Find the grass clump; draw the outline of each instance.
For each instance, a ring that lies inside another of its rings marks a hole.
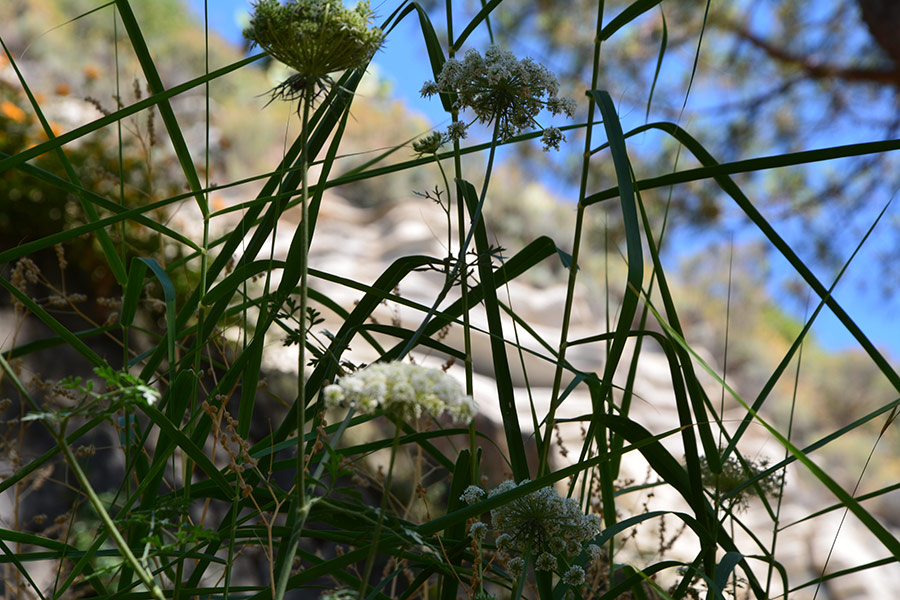
[[[153,109],[175,151],[162,188],[151,186],[152,169],[131,180],[123,163],[117,185],[100,188],[81,178],[52,126],[32,146],[24,137],[0,156],[0,171],[77,198],[69,225],[0,250],[0,285],[10,295],[14,334],[0,361],[8,471],[0,485],[20,513],[1,524],[4,593],[13,597],[187,598],[488,599],[690,598],[777,598],[828,580],[825,570],[812,578],[784,567],[782,503],[790,495],[782,474],[792,464],[835,496],[808,520],[837,511],[853,511],[863,531],[894,559],[860,562],[841,577],[896,565],[900,542],[884,523],[810,457],[813,451],[837,438],[893,423],[898,401],[885,401],[814,443],[799,448],[791,427],[767,418],[770,394],[803,345],[812,319],[785,333],[783,355],[755,398],[745,399],[688,342],[691,332],[666,276],[658,231],[648,220],[642,183],[628,150],[631,136],[655,128],[705,165],[655,182],[718,184],[820,296],[818,310],[835,301],[699,141],[675,123],[650,124],[625,132],[611,96],[599,81],[600,41],[612,36],[598,6],[594,70],[572,131],[584,145],[574,222],[565,243],[521,227],[521,247],[509,254],[491,237],[487,206],[506,187],[541,175],[505,178],[495,164],[498,148],[541,137],[545,148],[563,149],[561,130],[540,124],[541,112],[571,117],[577,110],[549,70],[494,43],[454,58],[504,7],[489,2],[462,29],[448,1],[445,44],[421,4],[403,4],[376,28],[367,1],[349,9],[337,0],[258,1],[245,34],[268,55],[297,71],[272,93],[298,105],[281,156],[256,176],[256,194],[219,207],[209,196],[247,181],[210,182],[211,163],[194,155],[172,103],[191,90],[204,89],[262,57],[243,58],[172,88],[164,87],[137,17],[126,0],[105,7],[121,25],[151,91],[79,128],[76,140]],[[440,206],[447,231],[435,232],[445,256],[409,253],[355,280],[314,262],[312,244],[332,194],[357,181],[375,182],[409,172],[437,182],[425,196]],[[359,168],[346,168],[342,152],[365,67],[398,22],[415,14],[432,67],[421,92],[444,100],[450,127],[375,150]],[[584,289],[598,290],[590,242],[606,234],[587,213],[603,200],[621,215],[621,278],[604,283],[606,319],[591,319],[589,332],[573,326]],[[540,269],[565,276],[558,341],[546,340],[541,324],[522,317],[525,300],[509,291]],[[86,239],[83,263],[104,265],[103,289],[71,290],[64,283],[75,269],[61,248],[76,238]],[[667,391],[652,406],[668,416],[654,424],[641,409],[644,359],[662,366]],[[68,518],[26,518],[25,498],[43,488],[64,491]],[[16,69],[23,107],[28,100],[37,124],[49,123],[24,71]],[[767,442],[785,452],[773,466],[744,457],[745,448]],[[170,217],[190,205],[199,213],[199,235],[186,236]],[[610,156],[608,188],[591,193],[595,155]],[[68,356],[62,377],[38,376],[35,369],[57,353]],[[291,357],[277,385],[268,385],[275,348]],[[30,254],[55,255],[62,282],[57,285]],[[900,380],[870,344],[868,358],[898,390]],[[463,146],[476,121],[490,130],[490,142]],[[80,309],[90,292],[107,311],[100,320]],[[427,285],[427,301],[407,299],[399,290]],[[401,306],[405,316],[384,320],[382,305]],[[59,162],[53,173],[31,159],[46,155]],[[415,154],[409,161],[387,163],[398,149]],[[43,337],[23,338],[29,325],[40,324]],[[125,135],[116,132],[116,154],[125,157]],[[52,565],[52,577],[40,577],[34,562]],[[867,491],[865,498],[884,498],[893,487]],[[126,181],[148,187],[144,203]],[[216,119],[208,107],[203,124],[208,135]],[[641,536],[656,527],[651,552]],[[6,118],[20,124],[22,115],[5,107]],[[630,462],[647,471],[637,480]],[[766,524],[749,526],[749,513]],[[489,407],[500,422],[485,419]]]

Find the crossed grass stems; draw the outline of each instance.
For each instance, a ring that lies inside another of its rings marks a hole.
[[[76,379],[45,383],[41,395],[21,382],[20,359],[42,348],[24,343],[0,356],[4,378],[20,396],[20,434],[40,423],[56,441],[49,453],[27,461],[20,452],[0,490],[21,493],[42,476],[42,466],[61,453],[89,509],[71,512],[68,530],[80,519],[103,523],[95,538],[75,544],[69,536],[3,530],[7,589],[47,597],[37,588],[25,591],[36,546],[59,565],[53,598],[85,586],[101,597],[283,597],[289,590],[334,588],[331,597],[537,597],[612,598],[627,594],[682,598],[705,594],[767,598],[825,581],[787,582],[775,552],[785,467],[799,462],[838,498],[831,510],[851,511],[894,557],[900,556],[897,539],[812,460],[759,414],[772,388],[796,356],[816,314],[829,306],[899,391],[900,379],[807,268],[730,179],[730,165],[719,165],[687,132],[670,123],[650,124],[676,139],[704,165],[690,180],[713,179],[790,262],[822,300],[760,396],[746,404],[687,346],[638,190],[685,181],[683,173],[635,182],[626,150],[624,135],[609,96],[597,86],[601,44],[638,14],[625,14],[603,26],[603,2],[597,11],[597,41],[585,122],[567,130],[584,134],[584,153],[571,255],[541,237],[497,266],[498,250],[489,244],[483,214],[497,145],[522,142],[539,134],[502,131],[496,118],[490,143],[463,148],[457,135],[448,153],[431,146],[412,161],[382,167],[381,157],[345,175],[331,175],[362,68],[348,70],[326,89],[324,77],[294,79],[276,91],[297,101],[302,132],[246,211],[237,230],[210,240],[209,181],[202,185],[130,4],[119,0],[115,8],[142,67],[151,95],[142,105],[158,110],[204,222],[203,240],[189,245],[183,260],[164,268],[152,257],[129,257],[106,231],[157,207],[125,211],[82,188],[72,167],[33,96],[28,96],[50,140],[18,155],[0,157],[0,169],[17,168],[79,195],[88,225],[1,253],[3,264],[19,263],[0,282],[16,302],[18,323],[36,317],[98,370],[104,392]],[[318,391],[357,368],[344,354],[358,333],[386,360],[401,360],[417,349],[438,350],[463,365],[466,394],[473,392],[471,309],[485,307],[511,479],[527,482],[469,505],[462,501],[465,490],[482,483],[481,446],[490,442],[472,425],[456,428],[425,418],[411,424],[387,414],[394,434],[350,446],[340,443],[348,432],[378,423],[372,416],[351,413],[329,425]],[[372,284],[356,284],[364,296],[351,311],[335,307],[308,285],[307,253],[325,188],[435,162],[444,188],[434,194],[450,220],[454,204],[458,239],[447,259],[408,257],[395,262]],[[537,465],[528,465],[505,351],[527,326],[496,291],[542,261],[563,256],[569,271],[560,340],[540,357],[556,366],[550,412],[536,421]],[[585,511],[602,515],[603,527],[592,541],[597,549],[573,559],[587,571],[583,585],[538,568],[526,549],[522,577],[510,574],[510,560],[476,526],[478,519],[560,482]],[[619,197],[628,272],[617,322],[609,333],[572,341],[569,331],[586,211],[602,199]],[[77,310],[82,298],[66,292],[64,243],[80,234],[94,234],[123,291],[117,322],[89,323],[94,330],[77,335],[59,322],[52,309]],[[298,347],[298,392],[279,427],[254,443],[249,433],[258,389],[239,383],[257,380],[270,326],[285,327]],[[635,366],[644,337],[652,337],[669,359],[681,425],[656,436],[628,417]],[[424,317],[415,329],[381,328],[397,340],[389,349],[370,336],[366,323],[382,300],[410,303],[392,291],[410,272],[442,267],[446,282],[432,306],[417,306]],[[135,473],[110,494],[95,493],[80,463],[96,449],[71,446],[109,422],[117,423],[128,470]],[[553,439],[567,374],[591,392],[593,414],[580,419],[584,434],[577,464],[553,471],[551,447],[571,452]],[[418,18],[437,82],[443,61],[454,58],[476,28],[486,26],[499,2],[489,2],[456,37],[450,2],[446,3],[449,47],[442,47],[426,13],[416,4],[403,4],[380,28],[387,36],[402,18]],[[739,455],[736,445],[752,421],[767,427],[785,449],[784,459],[766,468]],[[747,411],[737,432],[725,438],[720,417],[700,384],[695,368],[706,369]],[[689,511],[644,509],[623,519],[617,508],[629,494],[662,486],[676,491]],[[283,212],[298,205],[303,214],[286,261],[258,258]],[[616,563],[641,522],[659,522],[658,561],[631,565]],[[751,548],[737,548],[732,532],[746,528],[737,510],[751,498],[758,499],[773,521],[770,541],[750,530]],[[442,495],[416,485],[405,499],[390,485],[396,458],[410,454],[415,479],[444,472]],[[269,567],[269,583],[257,587],[232,581],[235,561],[260,549]],[[565,359],[568,347],[588,343],[599,345],[607,357],[604,373],[580,373]],[[615,165],[616,187],[590,195],[587,186],[592,155],[608,150]],[[888,150],[883,142],[771,158],[785,165]],[[340,330],[324,339],[312,336],[309,299],[314,297],[344,318]],[[111,370],[89,343],[98,334],[115,340],[135,375]],[[627,452],[641,452],[650,467],[643,485],[620,480],[619,463]],[[57,246],[62,283],[55,284],[24,255]],[[481,194],[468,182],[461,158],[465,153],[488,150]],[[67,181],[25,164],[30,157],[53,151],[65,167]],[[678,536],[689,536],[700,549],[692,562],[666,558]],[[892,424],[896,403],[889,403],[833,435],[837,437],[880,417]],[[141,304],[160,306],[166,325],[162,332],[140,322]],[[391,452],[387,474],[367,470],[366,456],[378,449]],[[176,290],[171,274],[186,267],[200,282],[192,291]],[[463,327],[463,349],[448,347],[438,334],[449,326]],[[86,128],[79,136],[135,113],[126,106]],[[682,439],[684,460],[675,457],[659,442],[670,435]],[[186,240],[159,221],[153,227],[166,243],[181,244]],[[618,364],[630,359],[630,376],[621,389],[611,383]],[[461,117],[449,90],[437,90],[455,125]],[[190,81],[190,87],[206,85],[249,60]],[[318,184],[308,183],[309,165],[324,152]],[[379,508],[370,507],[361,492],[366,486],[382,497]],[[309,544],[329,543],[334,556],[315,555]],[[607,142],[595,147],[592,138],[602,123]],[[458,437],[467,447],[452,452],[441,448]],[[500,316],[505,310],[513,320],[514,340]],[[660,335],[644,328],[651,317],[663,327]],[[631,337],[639,344],[630,358],[624,348]],[[854,566],[847,575],[877,567],[875,563]],[[163,297],[145,291],[148,276]],[[656,582],[656,574],[668,574],[671,587]],[[766,162],[742,166],[742,170],[770,168]],[[270,278],[273,268],[283,271],[277,286]],[[654,292],[662,298],[661,311],[649,300]],[[137,339],[151,348],[137,355]],[[250,281],[263,274],[262,291]],[[453,187],[444,165],[452,161]],[[673,536],[664,524],[679,521]],[[452,288],[459,297],[444,305]],[[48,292],[36,301],[36,286]],[[228,339],[228,327],[243,332]],[[653,272],[644,276],[647,255]],[[352,515],[354,529],[341,525]],[[229,259],[244,244],[237,262]]]

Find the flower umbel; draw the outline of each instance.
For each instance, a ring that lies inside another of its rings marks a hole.
[[[416,419],[426,413],[436,418],[446,412],[457,422],[469,423],[477,411],[472,397],[465,395],[459,384],[454,378],[440,370],[407,363],[391,362],[373,364],[341,379],[337,383],[325,387],[323,391],[327,407],[346,406],[364,413],[372,413],[380,409],[404,419]]]
[[[748,480],[756,478],[768,468],[768,462],[765,458],[758,461],[745,460],[743,464],[736,455],[732,454],[722,464],[722,470],[720,474],[713,473],[709,467],[706,456],[700,458],[702,484],[710,494],[716,494],[726,497],[735,508],[746,509],[749,504],[749,499],[757,495],[754,486],[742,487]],[[767,497],[775,496],[779,494],[782,483],[783,473],[774,472],[756,480],[756,484],[760,492]]]
[[[296,70],[296,74],[275,88],[273,96],[288,99],[299,98],[306,89],[321,90],[331,82],[330,73],[365,66],[381,45],[384,35],[378,27],[369,28],[372,15],[368,0],[360,0],[354,8],[346,9],[341,0],[291,0],[283,4],[278,0],[257,0],[249,27],[243,31],[245,37],[268,52],[272,57]]]
[[[471,505],[481,500],[485,496],[485,492],[479,486],[469,485],[464,491],[459,499],[469,505]]]
[[[572,556],[580,551],[583,543],[593,538],[600,531],[600,518],[593,514],[584,515],[576,499],[560,497],[555,488],[548,486],[504,504],[492,511],[492,525],[495,530],[503,533],[497,540],[498,547],[503,545],[505,550],[523,553],[530,549],[533,554],[544,553],[560,556]],[[528,482],[527,480],[518,484],[507,480],[490,492],[489,497],[508,491]],[[541,565],[549,565],[549,559],[544,559]]]
[[[506,140],[537,124],[536,118],[540,111],[546,109],[554,115],[564,113],[570,117],[574,114],[575,104],[574,99],[557,97],[559,84],[556,78],[548,69],[528,58],[517,60],[512,53],[496,46],[490,46],[483,57],[477,50],[471,49],[466,52],[464,60],[449,59],[445,63],[436,81],[427,81],[420,91],[425,98],[440,93],[449,93],[455,95],[455,107],[458,111],[469,107],[475,112],[477,121],[485,124],[496,123],[500,140]],[[558,149],[558,145],[564,138],[558,129],[552,128],[545,131],[544,150],[554,147]],[[449,129],[447,134],[454,139],[465,138],[465,126],[455,122],[456,127]]]

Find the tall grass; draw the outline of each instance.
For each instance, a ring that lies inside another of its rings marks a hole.
[[[114,14],[139,62],[151,94],[71,132],[55,134],[22,72],[16,73],[48,140],[15,154],[0,156],[0,173],[16,171],[78,197],[86,223],[0,252],[0,285],[11,295],[19,323],[40,321],[51,335],[13,345],[0,354],[2,381],[20,415],[6,422],[9,453],[40,425],[53,442],[37,458],[10,453],[0,491],[15,502],[58,461],[78,501],[55,533],[28,530],[19,523],[0,529],[5,597],[196,598],[580,598],[794,597],[838,578],[863,575],[900,559],[899,539],[814,459],[813,451],[872,422],[892,426],[898,401],[888,402],[806,448],[794,444],[791,430],[762,416],[776,384],[799,368],[804,339],[823,308],[833,312],[897,391],[900,377],[832,296],[835,282],[820,282],[731,176],[896,150],[900,140],[877,141],[720,164],[686,129],[665,121],[623,131],[614,102],[597,77],[604,42],[661,2],[638,0],[611,18],[597,2],[593,77],[579,102],[586,121],[566,130],[584,143],[570,254],[543,236],[501,261],[489,240],[484,205],[490,203],[493,159],[499,145],[528,143],[537,133],[502,136],[496,120],[491,143],[471,146],[459,141],[392,165],[385,154],[350,173],[336,174],[335,163],[365,66],[344,72],[321,96],[304,87],[299,108],[300,133],[266,174],[257,199],[244,205],[239,225],[217,235],[216,221],[229,212],[212,209],[202,156],[192,155],[170,101],[201,88],[261,58],[259,54],[166,89],[129,0],[115,0],[97,10]],[[764,388],[754,398],[744,398],[690,346],[660,255],[661,232],[652,230],[641,193],[690,182],[715,184],[786,259],[816,296],[811,314]],[[349,281],[307,262],[325,190],[418,168],[440,165],[440,196],[448,221],[448,256],[405,256],[368,281]],[[495,392],[474,398],[480,404],[499,402],[504,440],[495,441],[477,426],[388,410],[328,410],[323,389],[366,370],[350,354],[351,343],[367,346],[381,362],[406,361],[424,349],[459,364],[464,394],[473,394],[472,335],[489,337]],[[130,209],[82,185],[66,146],[152,107],[159,113],[188,192]],[[848,511],[862,524],[885,558],[810,577],[786,571],[778,540],[785,535],[780,506],[792,483],[782,476],[790,466],[812,477],[834,497],[828,511]],[[75,302],[27,257],[88,235],[115,279],[121,303],[117,320],[78,330],[28,291],[28,286],[54,287],[64,306]],[[596,249],[586,247],[587,214],[606,201],[616,203],[624,228],[626,277],[609,285],[622,300],[607,327],[577,339],[569,328],[581,282],[579,262]],[[543,341],[501,296],[506,285],[546,262],[563,260],[568,274],[559,341]],[[427,11],[417,2],[402,2],[380,25],[388,40],[400,20],[416,21],[433,71],[419,76],[437,81],[446,60],[462,53],[471,35],[511,3],[491,0],[467,22],[457,22],[446,0],[448,44],[443,44]],[[278,399],[284,409],[278,424],[263,436],[250,431],[263,394],[257,387],[270,340],[280,329],[300,351],[296,391]],[[677,420],[667,431],[650,431],[633,409],[639,357],[650,349],[665,357]],[[556,369],[546,414],[530,405],[534,423],[522,425],[508,353],[534,352],[518,342],[520,332],[531,332],[542,344],[538,357]],[[629,138],[654,128],[671,138],[703,166],[660,175],[636,174],[629,159]],[[21,361],[46,359],[64,346],[96,375],[36,384],[22,379]],[[113,425],[125,478],[103,485],[86,471],[92,451],[82,446]],[[639,526],[678,522],[686,559],[661,540],[656,555],[629,554],[625,547]],[[600,516],[603,527],[565,551],[548,551],[554,523],[591,514]],[[202,219],[202,240],[190,240],[153,212],[183,199],[195,201]],[[446,279],[429,307],[400,297],[395,288],[421,269],[440,271]],[[764,429],[784,449],[781,461],[764,465],[739,450],[751,426]],[[178,247],[181,259],[167,264],[165,253],[136,252],[126,238],[136,226],[161,238],[160,247]],[[585,433],[574,464],[559,462],[555,430],[577,423]],[[285,260],[275,258],[268,243],[289,211],[302,213]],[[373,314],[385,300],[400,303],[421,316],[414,325],[374,323]],[[744,411],[736,426],[724,425],[723,407],[710,398],[710,378]],[[568,358],[572,348],[587,345],[604,358],[602,372],[581,371]],[[325,281],[362,292],[355,306],[343,307],[316,286]],[[576,390],[589,392],[591,409],[573,420],[557,416]],[[523,546],[500,538],[503,515],[514,514],[512,538],[532,525],[542,532]],[[496,445],[516,486],[482,480],[499,472],[483,458]],[[638,456],[650,467],[646,482],[622,485],[624,463]],[[311,334],[318,317],[313,308],[335,312],[342,322],[326,339]],[[615,176],[606,189],[590,189],[589,179],[599,160],[612,160]],[[438,97],[454,123],[471,118],[444,89]],[[672,503],[644,511],[632,500],[649,490]],[[248,583],[241,571],[258,559],[266,565],[264,583]],[[761,503],[767,524],[746,523],[742,505]],[[34,159],[52,153],[63,167],[61,176],[35,166]],[[367,458],[380,451],[390,456],[387,473],[371,472]],[[464,330],[462,348],[449,345],[440,333],[449,325]],[[148,301],[160,306],[161,330],[146,317]],[[575,501],[580,512],[553,497],[549,485]],[[486,156],[483,171],[461,157],[476,153]],[[109,339],[121,347],[121,359],[105,356]],[[475,311],[485,311],[486,331],[476,328]],[[401,462],[414,473],[398,477]]]

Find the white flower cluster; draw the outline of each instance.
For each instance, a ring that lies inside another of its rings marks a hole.
[[[513,500],[491,511],[493,529],[501,534],[496,537],[497,549],[510,553],[524,554],[529,550],[535,557],[535,570],[555,571],[558,567],[558,558],[564,558],[566,562],[581,551],[585,543],[595,537],[600,531],[600,518],[594,514],[584,515],[576,499],[560,497],[555,488],[548,486]],[[580,585],[584,579],[584,570],[579,566],[570,566],[563,575],[563,581],[571,585]],[[512,481],[504,481],[488,494],[490,498],[529,482],[525,480],[517,484]],[[507,562],[511,575],[518,576],[524,570],[524,563],[520,557],[514,557]],[[587,547],[591,558],[599,548],[592,544]]]
[[[403,419],[416,419],[426,413],[436,418],[447,412],[456,422],[469,423],[477,412],[473,398],[465,395],[459,384],[454,378],[440,370],[407,363],[391,362],[387,363],[376,363],[340,379],[337,383],[327,386],[323,390],[326,406],[333,408],[338,406],[352,408],[361,413],[373,413],[379,410],[394,414]]]
[[[496,122],[500,139],[506,140],[536,125],[536,117],[544,108],[554,115],[564,113],[570,117],[574,114],[575,103],[574,99],[557,96],[559,85],[557,79],[548,69],[528,58],[518,61],[512,53],[497,46],[490,46],[483,57],[477,50],[471,49],[466,52],[464,60],[447,59],[436,81],[427,81],[420,91],[423,96],[428,97],[441,93],[449,93],[455,95],[455,109],[472,108],[479,122],[486,124]],[[552,147],[557,149],[564,138],[557,128],[546,128],[543,139],[545,152]],[[467,125],[457,122],[448,129],[448,136],[454,139],[465,138]]]
[[[492,511],[492,525],[495,530],[504,532],[496,540],[501,550],[511,550],[523,553],[530,548],[533,553],[543,549],[553,554],[573,556],[581,551],[583,543],[593,538],[600,530],[600,518],[594,514],[584,515],[577,500],[570,498],[561,498],[554,487],[548,486],[515,499],[497,508]],[[503,482],[490,492],[489,498],[528,482],[524,481],[518,484],[508,480]]]
[[[484,498],[485,492],[480,487],[473,485],[469,485],[464,491],[459,499],[469,505],[471,505],[479,501]]]

